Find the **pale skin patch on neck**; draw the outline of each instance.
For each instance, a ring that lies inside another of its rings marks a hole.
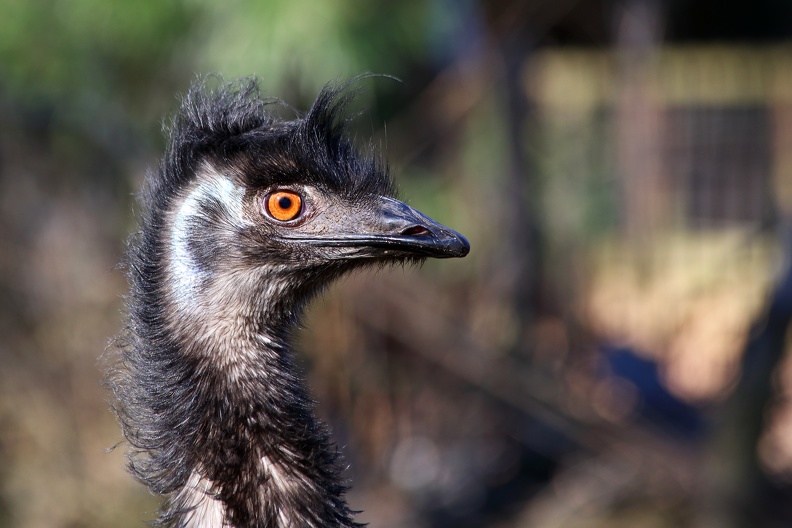
[[[211,482],[201,476],[198,472],[194,470],[185,486],[179,493],[179,498],[190,510],[184,517],[184,528],[223,528],[228,526],[224,521],[226,514],[224,504],[213,495]]]

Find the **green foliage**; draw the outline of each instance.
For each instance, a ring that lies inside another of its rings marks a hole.
[[[23,1],[2,0],[0,8],[0,80],[3,88],[13,97],[28,101],[45,99],[57,102],[66,102],[87,91],[110,99],[115,95],[129,95],[164,68],[172,66],[173,50],[189,29],[195,10],[184,2],[160,2],[149,0],[138,2],[104,2],[97,0],[64,1],[44,0]]]
[[[239,0],[221,3],[204,0],[204,6],[208,14],[199,32],[203,36],[197,50],[200,70],[220,73],[228,77],[257,74],[264,80],[265,89],[280,92],[279,88],[289,88],[308,97],[329,80],[350,77],[364,72],[385,73],[397,75],[406,71],[407,64],[417,62],[425,51],[423,2],[412,0],[401,2],[346,0],[335,2],[316,2],[308,0],[274,0],[263,2],[252,0]]]

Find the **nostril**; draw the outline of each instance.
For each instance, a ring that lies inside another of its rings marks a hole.
[[[418,225],[414,225],[403,230],[400,234],[404,236],[422,236],[430,234],[430,231],[426,228],[422,226]]]

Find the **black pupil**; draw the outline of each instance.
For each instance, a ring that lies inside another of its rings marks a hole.
[[[291,208],[292,206],[292,199],[289,197],[285,196],[278,198],[278,206],[282,209],[287,210]]]

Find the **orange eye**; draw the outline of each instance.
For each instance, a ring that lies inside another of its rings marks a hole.
[[[282,221],[288,221],[292,220],[298,216],[302,210],[302,198],[297,194],[290,191],[279,191],[271,194],[267,197],[266,202],[267,211],[274,219]]]

